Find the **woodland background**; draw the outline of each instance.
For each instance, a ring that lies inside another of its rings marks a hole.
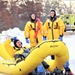
[[[69,0],[0,0],[0,32],[4,30],[6,30],[10,28],[18,27],[22,30],[24,30],[25,23],[26,23],[28,19],[29,21],[29,17],[31,13],[36,13],[37,17],[39,17],[43,23],[44,23],[46,19],[49,15],[50,10],[53,9],[56,11],[57,15],[60,15],[65,13],[66,14],[73,14],[71,13],[75,14],[74,8],[75,8],[72,3],[74,3],[75,1]],[[67,2],[68,4],[69,5],[66,4]],[[64,2],[67,1],[66,3]]]

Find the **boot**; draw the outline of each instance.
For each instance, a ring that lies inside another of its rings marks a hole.
[[[65,74],[68,75],[74,75],[68,66],[66,69],[65,67]]]
[[[67,73],[70,75],[74,75],[71,70],[70,72]]]
[[[48,70],[49,65],[44,61],[43,60],[42,64],[46,70],[47,68]]]

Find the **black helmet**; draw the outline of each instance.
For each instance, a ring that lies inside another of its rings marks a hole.
[[[50,10],[50,12],[54,12],[54,16],[55,18],[56,14],[55,10]]]
[[[18,47],[16,44],[17,41],[19,41],[17,38],[15,41],[14,39],[14,43],[13,41],[15,47],[19,48]]]

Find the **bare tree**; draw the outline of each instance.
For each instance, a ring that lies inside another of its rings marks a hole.
[[[42,5],[41,3],[27,0],[15,0],[17,1],[11,0],[10,3],[7,2],[9,1],[5,1],[1,0],[0,3],[0,25],[3,25],[0,30],[5,30],[9,28],[12,28],[16,26],[22,29],[23,29],[26,21],[28,20],[30,13],[37,13],[35,14],[39,17],[41,17],[41,12],[43,12]],[[11,4],[9,5],[7,4]]]

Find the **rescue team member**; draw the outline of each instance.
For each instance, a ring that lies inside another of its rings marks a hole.
[[[65,65],[63,65],[63,66],[65,70],[65,75],[74,75],[69,67],[69,61],[66,61]]]
[[[41,19],[36,18],[36,16],[33,12],[30,16],[30,21],[27,22],[24,29],[24,34],[26,39],[26,43],[30,43],[30,46],[33,47],[34,47],[39,43],[43,41],[42,38],[43,33],[42,29],[43,23],[39,20]],[[39,68],[39,66],[41,66],[40,64],[37,69],[36,67],[36,72],[39,72],[37,71]],[[44,60],[42,63],[44,67],[45,65]],[[47,66],[49,67],[50,66],[46,64],[46,65],[45,69]],[[43,70],[42,68],[41,71]]]
[[[22,42],[18,39],[16,38],[18,37],[14,37],[12,38],[8,38],[4,43],[4,45],[7,51],[11,57],[15,58],[16,62],[18,63],[26,58],[30,52],[31,47],[26,47],[28,46],[23,47],[22,44]],[[44,61],[42,61],[42,63],[45,69],[46,69],[50,66]],[[28,74],[31,75],[35,75],[36,74],[37,75],[35,71],[35,70],[30,73]],[[11,45],[11,42],[13,42],[14,46]],[[42,71],[42,70],[43,69],[39,70]]]
[[[26,39],[26,43],[29,43],[30,41],[30,46],[33,47],[35,46],[42,41],[42,21],[41,23],[40,19],[36,18],[36,15],[34,13],[30,15],[30,21],[27,22],[24,29],[24,34]]]
[[[50,13],[50,18],[46,20],[46,21],[43,27],[43,33],[44,31],[43,36],[43,40],[49,40],[60,39],[62,41],[65,27],[65,25],[61,19],[56,17],[56,12],[53,10],[51,10]],[[51,55],[51,59],[54,59],[54,55]]]
[[[11,57],[15,58],[16,62],[17,63],[18,63],[26,58],[26,57],[29,53],[29,48],[23,47],[22,46],[22,42],[18,39],[15,37],[11,38],[10,38],[5,41],[4,45],[7,51],[10,55]],[[35,75],[36,74],[35,70],[30,73],[28,74]],[[13,42],[14,46],[11,45],[11,42]]]
[[[65,27],[65,25],[61,19],[56,17],[56,12],[53,10],[51,10],[50,13],[50,18],[46,20],[45,24],[44,22],[44,28],[43,26],[44,33],[43,40],[47,40],[45,39],[49,40],[60,39],[62,41]]]
[[[21,50],[22,53],[27,47],[22,47],[22,42],[21,41],[16,38],[18,37],[12,37],[14,38],[9,38],[4,42],[4,46],[11,57],[14,58],[14,54],[18,51]],[[13,42],[14,46],[11,45],[11,42]]]

